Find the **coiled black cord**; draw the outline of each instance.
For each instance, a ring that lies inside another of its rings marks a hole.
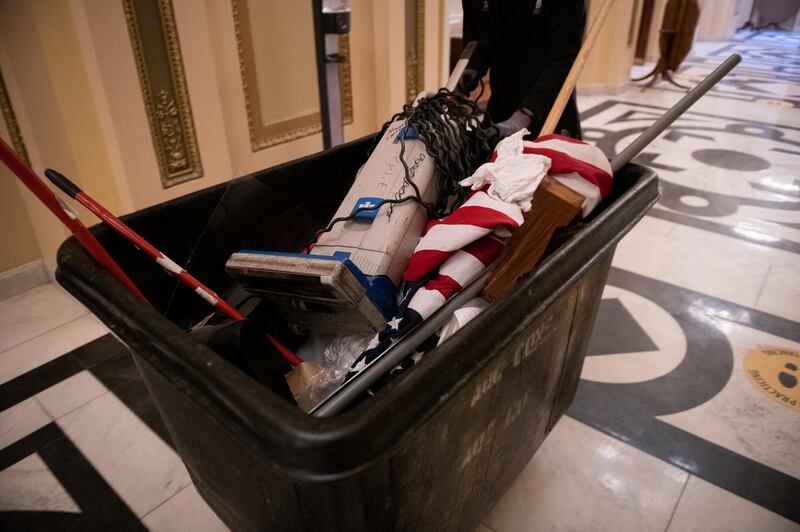
[[[483,112],[477,106],[475,102],[446,89],[440,89],[437,93],[420,99],[414,104],[407,104],[388,121],[384,124],[371,149],[370,155],[391,124],[400,119],[405,121],[404,128],[412,128],[418,139],[423,142],[436,170],[437,199],[433,202],[424,202],[405,159],[405,136],[408,129],[401,129],[399,140],[401,144],[399,158],[404,170],[404,182],[413,189],[413,195],[382,200],[377,205],[357,209],[348,216],[336,218],[323,229],[317,232],[313,241],[306,247],[307,252],[321,235],[331,230],[336,223],[352,220],[360,212],[378,209],[386,204],[394,205],[413,200],[426,209],[429,219],[437,219],[447,216],[467,199],[468,190],[457,183],[470,176],[478,166],[486,162],[498,138],[497,129],[486,117],[483,124],[478,118]]]

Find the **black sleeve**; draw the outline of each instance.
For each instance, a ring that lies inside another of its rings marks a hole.
[[[462,0],[463,17],[462,30],[462,39],[465,47],[468,42],[476,41],[476,47],[471,56],[468,67],[476,70],[482,78],[489,69],[491,56],[491,43],[484,34],[482,36],[478,28],[476,1],[472,0]]]
[[[555,0],[548,24],[548,36],[544,50],[538,52],[545,54],[545,58],[540,76],[521,105],[532,111],[540,122],[544,121],[558,94],[581,47],[586,17],[585,0]]]

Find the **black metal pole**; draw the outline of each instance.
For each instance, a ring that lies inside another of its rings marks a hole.
[[[398,341],[390,346],[368,366],[323,400],[309,412],[312,416],[323,417],[334,415],[340,412],[369,389],[375,382],[403,360],[420,344],[449,320],[454,311],[464,306],[467,302],[481,293],[489,275],[489,271],[484,271],[480,276],[444,304],[441,308]],[[721,64],[688,94],[650,126],[624,150],[610,162],[614,173],[632,159],[726,75],[742,60],[738,54],[733,54]],[[605,245],[609,247],[616,242],[610,242]]]
[[[312,5],[314,25],[315,43],[318,83],[321,123],[324,149],[328,149],[332,146],[331,137],[331,127],[329,111],[327,81],[326,71],[327,59],[325,49],[325,36],[323,24],[322,4],[322,0],[312,0]]]

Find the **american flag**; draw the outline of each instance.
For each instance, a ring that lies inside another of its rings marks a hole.
[[[365,350],[352,365],[347,379],[363,370],[390,346],[439,309],[448,299],[481,274],[500,254],[506,240],[516,228],[524,222],[523,209],[516,203],[505,201],[489,194],[487,186],[472,194],[465,203],[444,219],[430,220],[402,276],[405,283],[402,301],[386,328],[375,336]],[[609,162],[599,149],[582,141],[556,135],[547,135],[536,140],[522,142],[522,153],[544,156],[550,159],[549,175],[584,196],[583,215],[587,215],[611,190],[612,174]],[[438,339],[435,335],[419,346],[413,354],[396,369],[401,370],[413,364],[428,350],[435,346]],[[498,155],[496,151],[489,163],[496,162]]]
[[[527,154],[536,154],[550,157],[551,163],[549,174],[558,181],[572,189],[584,197],[583,208],[584,218],[610,193],[612,186],[612,172],[610,164],[604,153],[598,148],[583,141],[553,134],[540,137],[534,141],[524,141],[523,146],[523,152]]]

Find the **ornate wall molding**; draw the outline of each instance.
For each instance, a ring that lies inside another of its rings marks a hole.
[[[166,188],[203,176],[203,170],[196,136],[176,25],[171,0],[123,0],[123,7],[136,63],[153,142],[160,170],[162,185]]]
[[[28,155],[17,121],[16,116],[13,110],[4,80],[0,71],[0,108],[9,134],[12,147],[17,153],[21,157],[30,165],[30,161]]]
[[[406,80],[407,101],[412,101],[424,89],[425,45],[425,0],[405,0],[406,4]]]
[[[252,151],[256,151],[321,132],[321,119],[319,111],[285,119],[275,123],[265,124],[258,89],[255,54],[253,50],[253,28],[248,11],[248,0],[231,0],[245,105]],[[349,35],[340,35],[339,40],[339,53],[347,59],[339,65],[343,121],[345,125],[353,123],[353,107]],[[312,41],[309,46],[315,46]],[[317,90],[315,85],[312,90]]]

